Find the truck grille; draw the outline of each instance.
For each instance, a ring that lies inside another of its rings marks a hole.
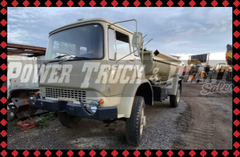
[[[57,88],[46,88],[46,97],[55,98],[62,97],[67,98],[71,98],[77,100],[75,101],[79,101],[81,99],[82,102],[86,102],[86,91],[74,90],[59,89]]]

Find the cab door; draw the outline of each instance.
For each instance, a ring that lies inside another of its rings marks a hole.
[[[122,94],[122,91],[125,86],[131,79],[136,78],[136,71],[134,65],[134,63],[135,59],[134,54],[130,54],[131,50],[130,43],[130,39],[128,35],[112,29],[109,29],[108,31],[109,55],[108,53],[109,58],[108,62],[110,66],[110,70],[108,80],[108,84],[110,95],[115,96],[113,95],[118,95]],[[124,57],[125,57],[124,59],[120,59]],[[127,55],[130,55],[126,57],[125,56]]]

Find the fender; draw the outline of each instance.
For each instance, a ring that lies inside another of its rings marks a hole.
[[[146,79],[137,79],[135,80],[139,82],[137,83],[130,83],[128,82],[125,86],[123,90],[122,97],[120,103],[118,107],[118,114],[123,116],[120,117],[122,117],[129,118],[131,114],[133,102],[137,91],[139,87],[143,84],[148,84],[151,90],[152,98],[152,104],[150,105],[153,105],[153,92],[152,87],[148,80]]]
[[[176,95],[179,82],[180,81],[182,80],[177,77],[174,77],[171,85],[167,87],[168,91],[168,95]],[[181,86],[180,89],[181,91]]]

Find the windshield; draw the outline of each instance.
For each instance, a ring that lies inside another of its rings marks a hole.
[[[49,37],[48,46],[47,48],[45,60],[60,60],[68,58],[75,59],[79,58],[84,59],[99,59],[103,58],[103,29],[101,25],[97,24],[90,24],[92,25],[87,25],[76,27],[61,31],[52,35]]]

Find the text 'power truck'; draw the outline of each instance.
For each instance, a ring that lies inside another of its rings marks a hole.
[[[81,118],[87,118],[101,120],[108,123],[117,120],[124,120],[126,123],[126,141],[131,145],[139,145],[142,136],[143,128],[146,124],[145,105],[153,105],[155,101],[162,101],[169,97],[171,107],[176,107],[179,105],[182,88],[182,81],[177,73],[181,61],[169,55],[161,53],[157,50],[153,52],[144,48],[142,33],[137,32],[137,20],[127,20],[114,23],[108,20],[100,18],[86,20],[80,21],[64,26],[54,30],[49,33],[49,40],[44,63],[40,70],[40,90],[36,93],[30,93],[29,102],[30,106],[56,112],[61,124],[69,128],[73,127],[78,124]],[[129,21],[136,21],[136,32],[134,33],[116,23],[127,22]]]

